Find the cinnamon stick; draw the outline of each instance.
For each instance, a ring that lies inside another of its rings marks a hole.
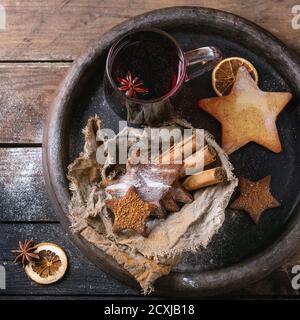
[[[199,141],[197,141],[195,133],[193,131],[193,134],[187,138],[181,141],[174,145],[169,149],[162,154],[156,159],[155,163],[163,163],[167,164],[171,163],[175,163],[183,159],[183,156],[187,154],[191,154],[195,152],[200,146],[199,145]]]
[[[185,179],[183,183],[183,187],[187,190],[195,190],[208,186],[213,185],[224,182],[227,178],[225,169],[221,167],[217,167],[212,169],[211,169],[200,172],[189,177]]]
[[[211,146],[207,145],[205,145],[202,149],[197,151],[193,154],[188,157],[183,161],[183,166],[179,176],[183,177],[185,175],[190,174],[201,171],[205,168],[204,167],[212,163],[216,160],[216,156],[217,156],[216,152]]]

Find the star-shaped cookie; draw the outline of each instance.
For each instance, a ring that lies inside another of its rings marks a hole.
[[[143,200],[155,204],[158,208],[153,215],[161,218],[165,217],[166,213],[164,209],[160,204],[160,200],[170,191],[174,182],[178,177],[181,166],[174,164],[167,165],[143,164],[134,164],[127,162],[126,174],[115,180],[110,181],[109,185],[105,189],[108,193],[115,197],[123,196],[127,191],[130,186],[134,186]]]
[[[276,126],[276,120],[278,115],[292,98],[292,94],[288,92],[265,92],[260,90],[245,67],[240,67],[237,73],[236,80],[230,94],[226,96],[201,99],[198,103],[199,107],[207,112],[219,121],[222,125],[222,148],[229,154],[240,148],[250,142],[255,142],[267,148],[276,153],[280,153],[282,149]]]
[[[153,211],[157,209],[157,206],[151,203],[145,202],[139,195],[135,187],[131,186],[128,190],[124,196],[117,198],[110,199],[105,201],[106,206],[111,210],[114,215],[113,231],[118,232],[129,229],[134,230],[139,233],[143,235],[145,234],[146,228],[145,224],[147,219]]]
[[[236,209],[243,210],[249,213],[254,222],[257,224],[263,212],[268,209],[273,208],[280,206],[279,201],[274,198],[270,192],[270,188],[271,176],[267,176],[262,179],[254,182],[242,177],[239,178],[239,183],[240,195],[235,201],[231,203],[229,207],[232,209]]]

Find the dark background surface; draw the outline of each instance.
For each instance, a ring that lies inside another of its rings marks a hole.
[[[41,153],[43,125],[47,112],[59,83],[65,75],[73,60],[87,47],[88,43],[100,37],[102,33],[129,17],[150,10],[173,5],[191,5],[208,6],[238,14],[255,22],[272,32],[292,48],[300,52],[300,30],[293,30],[291,25],[293,1],[249,1],[244,4],[240,1],[95,1],[53,1],[45,3],[44,1],[1,1],[6,10],[6,30],[0,30],[0,66],[1,70],[0,83],[0,240],[0,265],[5,265],[7,278],[7,290],[0,290],[0,299],[7,297],[82,297],[138,297],[139,292],[128,287],[111,278],[91,264],[68,239],[55,214],[46,192],[42,169]],[[49,286],[41,286],[33,283],[28,279],[20,266],[13,265],[10,251],[17,247],[18,240],[33,238],[36,242],[53,241],[66,249],[70,259],[70,270],[62,282]],[[253,286],[232,294],[230,296],[251,297],[258,295],[297,295],[290,285],[290,265],[297,264],[298,258],[296,257],[289,264]]]

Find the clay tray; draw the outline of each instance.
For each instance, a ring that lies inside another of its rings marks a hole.
[[[199,250],[197,254],[186,254],[173,273],[156,281],[156,293],[160,295],[177,296],[193,296],[217,294],[244,286],[263,277],[282,264],[296,249],[300,232],[299,192],[300,144],[299,130],[300,64],[297,56],[269,33],[251,22],[229,13],[197,7],[176,7],[150,12],[131,19],[109,31],[91,47],[74,64],[61,86],[50,113],[46,132],[44,136],[43,155],[45,174],[49,193],[60,219],[69,235],[84,254],[103,270],[118,279],[139,288],[135,280],[111,258],[78,236],[71,234],[69,230],[70,223],[67,217],[67,208],[70,198],[66,176],[67,165],[76,158],[83,147],[82,129],[90,116],[98,114],[103,121],[103,127],[112,129],[117,133],[119,118],[109,107],[103,94],[103,79],[106,55],[111,44],[122,35],[133,28],[146,27],[160,28],[168,32],[176,38],[184,50],[210,45],[220,47],[224,57],[233,56],[241,56],[251,61],[256,67],[260,77],[259,84],[260,88],[266,91],[291,91],[295,97],[279,116],[277,124],[284,152],[276,154],[252,142],[229,157],[235,168],[235,173],[254,180],[272,174],[272,193],[283,203],[280,208],[273,209],[262,217],[260,223],[256,226],[246,213],[227,210],[225,223],[206,249]],[[199,98],[214,96],[211,84],[211,72],[203,76],[190,82],[176,101],[176,110],[196,127],[208,129],[220,142],[220,124],[195,106]]]

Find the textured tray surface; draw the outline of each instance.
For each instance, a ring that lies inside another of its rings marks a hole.
[[[62,87],[54,105],[52,114],[49,118],[48,133],[45,137],[45,152],[44,162],[48,177],[49,192],[67,227],[68,223],[64,218],[68,199],[67,184],[65,178],[66,165],[76,157],[83,147],[83,138],[81,131],[90,115],[98,114],[103,121],[103,126],[118,131],[118,116],[109,109],[103,94],[103,79],[105,60],[108,46],[119,36],[129,30],[131,26],[158,27],[171,33],[178,41],[184,50],[188,50],[207,45],[213,45],[220,48],[224,56],[241,56],[251,61],[256,67],[260,77],[259,84],[260,88],[266,91],[292,91],[295,98],[279,116],[277,124],[284,151],[278,155],[252,143],[232,154],[230,158],[238,174],[254,180],[272,174],[272,194],[282,202],[281,208],[273,209],[262,217],[260,224],[256,227],[246,213],[227,210],[225,223],[219,232],[213,239],[208,248],[199,250],[197,254],[186,254],[172,275],[176,280],[171,284],[166,278],[159,281],[163,290],[174,289],[204,293],[233,288],[243,282],[240,278],[247,269],[247,259],[253,263],[258,255],[270,254],[270,245],[276,243],[283,233],[288,232],[292,225],[296,225],[298,214],[292,210],[299,192],[300,180],[296,178],[300,163],[300,140],[297,134],[299,123],[298,109],[299,105],[300,79],[293,75],[299,67],[296,58],[291,55],[274,39],[258,27],[229,14],[198,8],[175,8],[155,12],[132,19],[109,33],[77,61]],[[190,82],[182,92],[176,101],[176,110],[196,127],[204,128],[212,132],[219,142],[220,136],[220,125],[211,117],[196,107],[197,99],[214,95],[211,84],[211,72]],[[118,268],[112,260],[109,267],[105,262],[103,267],[103,255],[82,240],[76,240],[92,260],[113,275]],[[281,252],[274,251],[274,261],[263,260],[267,265],[266,272],[276,267],[283,257]],[[241,262],[246,269],[238,269],[234,266]],[[190,283],[184,281],[192,272],[193,277]],[[263,276],[265,271],[257,271],[256,278]],[[58,160],[58,168],[53,170],[53,162]],[[235,279],[225,279],[228,271]],[[287,255],[292,248],[281,248]],[[212,284],[213,280],[222,281],[221,285]],[[124,273],[119,278],[129,278]],[[206,273],[207,277],[200,283],[201,279]],[[60,133],[55,133],[55,129],[60,128]],[[254,274],[248,281],[255,279]]]

